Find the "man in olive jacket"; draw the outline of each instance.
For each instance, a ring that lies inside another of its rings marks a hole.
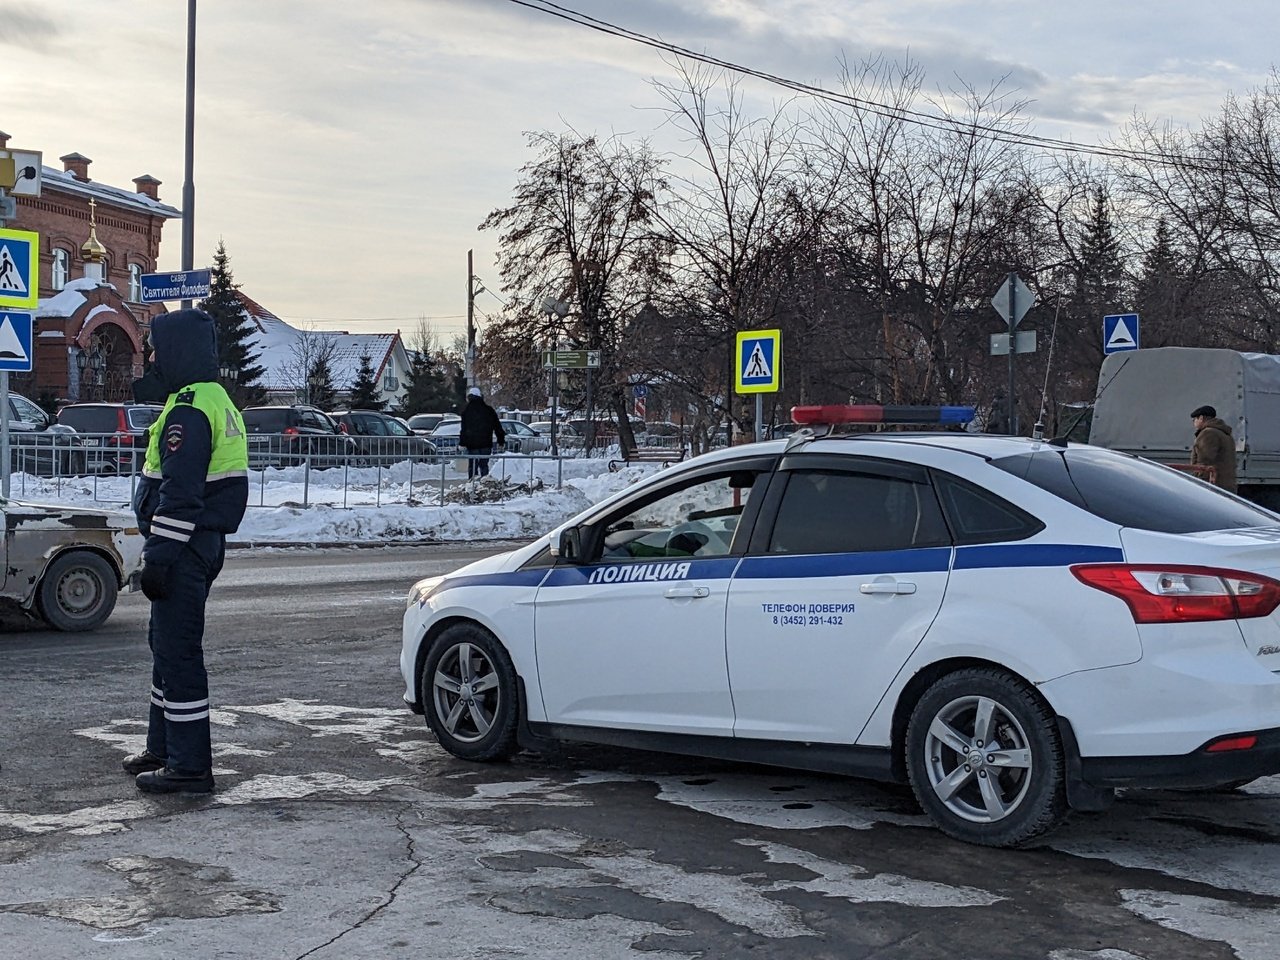
[[[1231,427],[1218,417],[1215,408],[1210,405],[1202,405],[1191,412],[1195,434],[1195,438],[1192,450],[1192,464],[1214,468],[1216,485],[1232,492],[1237,491],[1236,462],[1236,453]]]

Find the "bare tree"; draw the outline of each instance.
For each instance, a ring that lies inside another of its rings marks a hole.
[[[279,367],[279,373],[286,386],[293,389],[298,403],[311,404],[322,387],[316,383],[317,371],[331,368],[337,345],[334,335],[312,329],[300,330],[290,346],[290,357]]]

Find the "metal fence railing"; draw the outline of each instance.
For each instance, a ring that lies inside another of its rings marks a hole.
[[[349,506],[400,502],[408,504],[447,503],[449,489],[468,480],[468,461],[486,460],[490,474],[512,483],[561,487],[564,480],[564,461],[582,456],[580,451],[514,453],[498,452],[486,458],[468,455],[465,451],[430,449],[404,442],[410,438],[333,436],[299,440],[296,434],[258,435],[264,442],[249,445],[250,506],[276,506],[284,504]],[[146,434],[53,433],[11,437],[11,496],[20,499],[53,491],[61,496],[64,483],[80,483],[89,499],[116,504],[131,499],[144,465]]]

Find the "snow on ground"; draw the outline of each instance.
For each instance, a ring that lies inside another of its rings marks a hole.
[[[301,467],[250,472],[250,507],[238,533],[228,540],[245,544],[302,543],[317,544],[528,539],[541,535],[579,512],[657,470],[657,464],[635,465],[610,474],[607,459],[565,459],[560,466],[555,460],[514,457],[492,461],[493,480],[469,486],[457,461],[413,466],[412,479],[408,462],[386,468],[341,468],[306,471]],[[16,474],[11,477],[11,498],[36,503],[73,504],[101,509],[129,510],[134,481],[131,477],[45,478]],[[498,489],[510,498],[497,502],[454,502],[492,497]]]

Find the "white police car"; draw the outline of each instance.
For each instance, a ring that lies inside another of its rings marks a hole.
[[[720,450],[663,471],[601,503],[535,543],[413,586],[404,620],[401,665],[409,702],[453,755],[494,760],[540,738],[600,742],[910,782],[927,815],[951,836],[986,845],[1019,845],[1057,825],[1070,809],[1103,809],[1119,786],[1226,786],[1280,770],[1280,517],[1168,467],[1098,448],[965,433],[875,433],[823,437],[804,430],[790,439]],[[823,418],[871,419],[862,408],[822,409]]]

